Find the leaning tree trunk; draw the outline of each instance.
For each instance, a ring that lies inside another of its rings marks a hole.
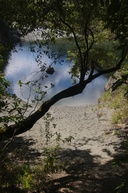
[[[70,97],[78,94],[82,93],[82,92],[85,88],[87,84],[88,84],[93,80],[101,75],[116,71],[117,70],[121,67],[121,65],[125,58],[125,56],[122,56],[122,57],[115,67],[106,70],[102,70],[94,74],[94,69],[91,69],[90,74],[86,80],[84,80],[81,82],[64,90],[60,92],[54,96],[49,100],[48,100],[40,106],[40,108],[32,114],[30,115],[25,119],[20,122],[20,123],[8,126],[3,127],[5,128],[0,128],[1,132],[0,134],[0,138],[1,140],[4,138],[10,138],[14,136],[25,132],[31,129],[36,122],[42,117],[45,115],[52,105],[53,105],[60,100],[64,98]]]

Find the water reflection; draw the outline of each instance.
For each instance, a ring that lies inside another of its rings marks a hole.
[[[35,95],[34,89],[35,89],[41,85],[42,90],[43,89],[48,92],[47,93],[46,98],[49,98],[57,93],[62,90],[72,85],[72,81],[70,76],[69,74],[69,70],[72,65],[72,62],[65,59],[67,57],[63,54],[61,54],[61,56],[55,60],[52,59],[54,58],[50,58],[48,54],[46,56],[46,50],[44,46],[44,50],[45,50],[43,54],[41,54],[42,48],[36,47],[36,45],[33,49],[35,50],[30,51],[30,47],[28,43],[25,43],[22,47],[19,45],[16,46],[16,50],[12,51],[10,59],[8,64],[5,70],[5,77],[12,82],[12,86],[11,88],[12,92],[16,94],[20,99],[27,100],[28,96],[32,101],[34,99]],[[104,86],[108,79],[103,76],[100,77],[92,81],[85,89],[82,94],[59,101],[56,105],[79,105],[96,103],[98,98],[101,96],[104,91]],[[37,85],[33,86],[34,87],[30,90],[26,87],[20,88],[18,84],[19,79],[20,80],[25,81],[33,81],[38,80]],[[44,70],[40,71],[42,66],[46,67],[50,66],[53,65],[55,71],[52,76],[48,74],[43,71]],[[52,56],[56,57],[55,55]]]

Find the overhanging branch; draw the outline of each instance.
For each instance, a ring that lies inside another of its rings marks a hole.
[[[60,19],[60,20],[63,24],[69,28],[73,35],[76,46],[78,50],[81,61],[79,62],[83,63],[82,58],[82,54],[80,46],[78,42],[78,40],[74,30],[68,23],[61,18]]]
[[[95,74],[93,74],[94,72],[93,68],[90,72],[90,73],[89,77],[85,80],[79,83],[64,90],[60,92],[54,96],[49,100],[42,104],[38,110],[29,116],[25,119],[20,122],[19,124],[15,124],[10,126],[5,126],[5,128],[1,129],[4,131],[0,133],[0,139],[6,138],[4,137],[10,138],[14,136],[25,132],[31,129],[36,122],[42,117],[45,115],[52,105],[53,105],[60,100],[66,98],[82,93],[82,92],[85,88],[87,84],[88,84],[93,80],[102,75],[105,74],[116,71],[117,70],[120,68],[125,58],[122,53],[122,58],[121,58],[116,66],[112,68],[104,70],[102,70]]]
[[[91,71],[88,79],[89,82],[90,78],[92,82],[92,79],[96,79],[98,77],[102,75],[111,73],[112,72],[116,71],[120,69],[123,62],[126,56],[125,52],[124,54],[124,49],[122,52],[122,56],[118,63],[117,64],[117,65],[111,68],[103,70],[99,70],[98,73],[97,73],[93,75],[92,76]]]

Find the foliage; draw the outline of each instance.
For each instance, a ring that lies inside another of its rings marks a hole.
[[[0,73],[0,97],[5,96],[7,93],[7,89],[9,86],[9,82],[6,80],[5,79],[3,73]]]
[[[1,184],[0,191],[3,192],[8,192],[8,193],[13,191],[16,192],[23,190],[23,192],[33,191],[37,191],[39,188],[40,187],[42,191],[45,186],[45,176],[41,167],[37,166],[35,168],[31,168],[28,164],[23,163],[22,165],[18,163],[17,164],[9,161],[2,165],[2,169],[0,175],[0,180]]]
[[[72,141],[73,137],[71,136],[68,137],[63,139],[61,135],[56,132],[54,134],[50,128],[50,126],[52,123],[53,118],[50,113],[47,113],[44,118],[45,131],[45,138],[46,138],[43,149],[43,154],[42,152],[43,159],[36,164],[30,161],[22,160],[23,159],[19,148],[18,151],[13,150],[10,157],[8,150],[9,150],[9,145],[10,143],[14,143],[13,140],[9,142],[8,143],[3,149],[0,153],[0,157],[1,161],[0,165],[1,169],[0,174],[0,185],[1,183],[0,191],[3,192],[5,191],[9,193],[12,191],[16,192],[20,192],[21,190],[24,192],[40,192],[47,189],[49,185],[47,181],[48,181],[49,177],[49,174],[57,172],[64,170],[65,164],[62,160],[62,164],[58,158],[59,154],[61,151],[60,143],[68,143],[68,144]],[[54,140],[54,144],[51,145],[51,141],[53,143]],[[25,152],[22,153],[25,154]]]
[[[126,46],[126,50],[127,48],[127,44],[128,38],[127,40],[128,34],[128,14],[127,9],[128,7],[127,0],[111,0],[109,5],[106,0],[106,4],[108,8],[107,9],[106,19],[107,23],[106,27],[108,27],[108,25],[115,34],[116,34],[116,38],[118,38],[122,43],[123,41],[123,45],[121,46]]]
[[[103,95],[99,101],[99,104],[102,106],[103,105],[107,106],[106,105],[110,108],[114,109],[114,112],[112,118],[112,123],[116,124],[121,123],[121,124],[125,123],[125,125],[128,121],[128,100],[127,95],[125,96],[126,91],[125,88],[126,87],[121,86],[123,87],[120,87],[114,91],[112,92],[108,91],[108,92],[106,91]]]
[[[44,162],[44,170],[47,174],[48,173],[52,171],[52,172],[56,172],[64,168],[63,164],[59,164],[60,160],[57,159],[57,156],[58,154],[61,150],[61,144],[66,144],[66,143],[70,144],[73,139],[74,139],[73,136],[68,136],[70,137],[63,138],[60,133],[56,132],[54,132],[50,129],[50,125],[52,122],[53,118],[50,113],[47,113],[44,118],[45,128],[45,136],[46,140],[44,146],[43,155],[45,158],[43,164]]]
[[[124,193],[128,191],[127,182],[128,184],[128,179],[125,179],[121,184],[114,189],[113,193]]]
[[[73,61],[74,64],[70,71],[71,77],[75,80],[73,86],[57,94],[42,104],[39,109],[36,110],[38,102],[42,100],[46,93],[42,90],[40,86],[36,89],[37,85],[36,82],[23,82],[19,80],[19,87],[27,86],[30,90],[34,88],[37,96],[33,101],[35,105],[34,107],[28,104],[30,103],[29,96],[26,104],[14,95],[9,94],[9,82],[5,80],[3,74],[0,74],[0,109],[1,113],[0,122],[0,139],[3,139],[4,137],[11,138],[7,145],[12,141],[15,135],[22,133],[32,128],[36,121],[45,115],[44,119],[45,123],[45,132],[46,144],[44,144],[44,150],[43,154],[44,158],[43,163],[37,167],[33,167],[28,164],[18,163],[8,160],[5,155],[1,163],[0,179],[1,187],[1,192],[8,190],[8,192],[15,191],[18,187],[18,192],[22,190],[34,192],[35,191],[41,192],[47,186],[46,181],[47,177],[50,172],[57,171],[63,168],[58,161],[56,153],[60,150],[60,142],[63,143],[70,142],[73,137],[69,135],[69,138],[63,139],[60,133],[53,133],[50,129],[50,123],[52,120],[50,113],[46,114],[51,106],[55,104],[58,100],[81,93],[86,86],[89,83],[100,75],[116,71],[123,65],[123,76],[127,76],[127,57],[128,47],[127,43],[128,31],[127,0],[103,0],[99,1],[95,0],[91,0],[87,1],[83,0],[76,1],[72,0],[55,0],[51,1],[39,0],[26,0],[22,1],[14,0],[6,0],[0,2],[0,22],[1,26],[0,33],[0,69],[2,69],[7,62],[10,50],[14,44],[15,40],[14,36],[25,35],[37,29],[41,30],[42,41],[36,41],[40,49],[41,53],[45,53],[50,57],[56,58],[54,64],[57,63],[58,56],[48,50],[43,51],[41,45],[46,45],[48,49],[49,45],[56,45],[57,40],[65,37],[65,43],[70,42],[73,44],[73,49],[68,49],[68,58]],[[109,94],[104,100],[109,97],[112,107],[120,111],[115,115],[114,122],[122,122],[126,121],[128,112],[127,105],[127,99],[123,97],[127,90],[126,85],[123,84],[121,88],[121,92],[115,94],[114,99]],[[42,64],[40,69],[44,76],[43,78],[46,78],[45,73],[47,69],[45,64]],[[55,141],[55,146],[51,148],[49,144],[51,141]],[[34,48],[31,43],[30,49],[34,53]],[[27,114],[28,108],[31,109],[29,115]],[[37,58],[37,65],[40,61],[40,58]],[[11,154],[15,154],[14,150]]]
[[[23,36],[38,29],[41,31],[42,43],[37,38],[36,44],[39,45],[41,54],[46,53],[50,57],[55,58],[54,64],[58,62],[58,56],[46,49],[44,52],[40,46],[42,44],[48,48],[49,44],[56,44],[56,39],[65,38],[65,42],[69,41],[73,42],[74,49],[68,51],[69,55],[69,59],[73,60],[73,65],[70,71],[71,76],[74,80],[74,85],[57,94],[49,100],[43,103],[40,108],[35,112],[35,107],[28,117],[24,117],[26,108],[22,107],[20,101],[12,103],[12,113],[15,109],[17,113],[10,116],[12,118],[7,122],[5,119],[6,125],[10,122],[13,124],[9,127],[4,129],[7,137],[27,131],[34,125],[36,121],[47,113],[48,109],[58,101],[64,98],[80,94],[87,85],[93,80],[99,76],[108,73],[118,70],[125,61],[127,50],[127,45],[125,46],[123,40],[122,42],[117,32],[117,25],[120,25],[121,20],[115,24],[109,22],[113,15],[113,21],[120,17],[117,11],[119,10],[119,13],[122,13],[122,10],[127,2],[118,0],[117,6],[114,9],[114,16],[111,11],[115,2],[114,0],[110,1],[96,1],[92,0],[86,2],[82,0],[76,1],[72,0],[48,1],[43,0],[35,1],[27,1],[27,0],[20,2],[16,0],[12,1],[8,0],[3,2],[0,11],[1,22],[4,26],[4,31],[10,31],[11,28]],[[37,86],[36,81],[31,83],[31,82],[22,83],[22,81],[18,81],[20,86],[27,86],[30,90],[34,88],[36,93],[41,97],[37,96],[34,100],[35,105],[37,108],[38,101],[42,101],[46,93],[46,85],[43,91],[39,85],[39,89],[35,89]],[[40,70],[43,75],[42,79],[46,78],[46,73],[47,69],[45,64],[42,64]],[[30,48],[34,53],[34,48],[32,44]],[[37,64],[40,64],[40,58],[37,58]],[[126,34],[123,30],[123,36],[127,39]],[[2,30],[0,32],[1,36],[5,36]],[[127,19],[127,13],[125,10],[124,14]],[[30,102],[29,97],[26,103]],[[9,37],[10,33],[6,36]],[[10,9],[7,9],[9,5]],[[121,28],[119,30],[121,33]]]

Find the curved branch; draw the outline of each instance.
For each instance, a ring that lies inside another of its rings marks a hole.
[[[38,110],[29,116],[18,124],[11,125],[1,129],[2,131],[3,129],[3,133],[0,133],[0,138],[6,137],[9,138],[16,135],[23,133],[31,129],[36,122],[42,117],[45,115],[52,105],[53,105],[58,101],[64,98],[65,98],[76,95],[82,93],[82,92],[86,86],[86,81],[84,81],[83,84],[79,83],[64,90],[60,92],[44,103],[42,104]]]
[[[72,27],[65,21],[61,18],[60,17],[61,22],[69,28],[73,35],[75,42],[77,48],[79,53],[81,66],[80,71],[81,72],[80,81],[81,83],[84,79],[85,75],[83,65],[83,61],[82,52],[80,46],[78,42],[77,37]]]
[[[84,31],[85,35],[84,36],[86,44],[87,49],[85,50],[84,57],[84,71],[86,74],[86,72],[88,68],[88,62],[89,52],[91,49],[94,43],[94,37],[93,33],[91,29],[87,29],[85,26],[85,31],[84,29],[85,33]],[[87,30],[89,31],[92,38],[92,40],[89,46],[87,31]]]
[[[105,74],[110,74],[108,73],[114,72],[121,68],[121,66],[126,56],[125,52],[124,54],[124,49],[122,52],[122,56],[118,63],[117,64],[117,65],[111,68],[103,70],[97,71],[99,72],[95,74],[93,75],[92,76],[92,71],[90,71],[90,76],[89,74],[88,80],[90,80],[90,78],[92,82],[92,79],[96,79],[98,77]]]
[[[82,62],[82,54],[81,49],[78,42],[77,37],[72,27],[65,21],[61,18],[60,19],[62,22],[64,24],[69,28],[72,33],[73,34],[76,46],[78,49],[81,60],[81,64]]]
[[[91,29],[88,29],[88,31],[89,31],[92,38],[92,41],[89,47],[88,46],[88,50],[92,50],[91,49],[94,43],[94,35]]]
[[[95,74],[93,74],[94,70],[93,68],[90,72],[90,73],[89,77],[85,80],[79,83],[64,90],[60,92],[54,96],[49,100],[42,104],[38,110],[29,116],[26,119],[22,120],[19,124],[9,125],[11,126],[6,126],[0,130],[4,131],[0,133],[0,139],[6,138],[10,138],[14,136],[25,132],[31,129],[36,122],[42,117],[45,115],[52,105],[53,105],[60,100],[66,98],[82,93],[82,92],[86,86],[88,84],[93,80],[102,75],[105,74],[116,71],[117,70],[120,68],[125,58],[122,53],[122,58],[119,60],[118,64],[114,67],[109,69],[103,70]]]

